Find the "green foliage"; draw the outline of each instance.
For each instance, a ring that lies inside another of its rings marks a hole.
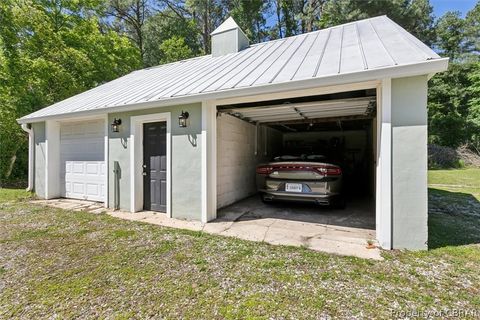
[[[149,5],[148,0],[104,0],[106,6],[107,24],[111,27],[118,33],[126,36],[136,45],[141,57],[142,61],[144,60],[145,50],[145,25],[147,17],[149,17],[152,8]]]
[[[433,9],[428,0],[413,0],[409,1],[401,0],[379,1],[373,0],[365,0],[361,1],[351,0],[339,0],[335,1],[328,1],[323,12],[324,17],[323,21],[330,26],[381,15],[386,15],[424,42],[430,45],[434,39],[433,19]]]
[[[163,58],[159,61],[162,63],[167,63],[181,60],[189,58],[193,56],[193,53],[189,46],[185,43],[185,39],[177,36],[171,38],[162,42],[160,46],[160,50],[163,54]]]
[[[479,67],[473,64],[461,64],[451,62],[447,72],[438,74],[429,81],[429,100],[428,104],[429,126],[429,142],[436,144],[455,147],[468,142],[474,128],[467,123],[467,119],[470,114],[469,101],[473,98],[468,89],[472,83],[468,75]]]
[[[266,20],[264,16],[264,13],[267,2],[260,0],[236,0],[234,1],[227,1],[228,4],[227,9],[229,13],[235,20],[246,34],[249,39],[254,42],[261,42],[264,37],[265,26]]]
[[[16,1],[7,0],[0,4],[0,55],[1,65],[0,76],[2,84],[0,95],[1,108],[0,113],[1,136],[0,145],[0,181],[15,178],[16,167],[21,166],[22,170],[17,171],[20,176],[25,176],[26,148],[26,136],[20,128],[15,119],[100,84],[109,81],[129,72],[139,66],[139,52],[128,39],[110,30],[102,30],[99,17],[101,12],[101,1],[90,0],[43,1],[39,0]]]
[[[211,52],[210,34],[219,24],[225,20],[227,13],[225,9],[225,3],[219,0],[185,0],[183,4],[181,0],[177,8],[176,12],[180,11],[184,15],[192,19],[195,24],[197,33],[201,39],[203,52],[207,54]]]
[[[439,19],[436,24],[437,41],[437,46],[441,54],[445,56],[450,57],[453,61],[460,56],[464,52],[465,40],[465,20],[461,18],[461,13],[457,11],[458,12],[448,12]]]
[[[462,144],[466,144],[476,151],[480,150],[480,94],[479,36],[480,32],[480,3],[466,15],[465,19],[461,19],[459,12],[448,12],[436,22],[436,37],[435,46],[443,56],[449,56],[451,60],[448,71],[437,75],[430,80],[429,87],[429,101],[428,105],[429,125],[429,142],[446,146],[456,147]]]
[[[291,36],[297,34],[298,32],[298,27],[297,23],[295,19],[296,8],[295,7],[295,2],[292,0],[281,0],[279,4],[280,7],[283,12],[283,19],[278,22],[283,22],[285,30],[285,37]]]
[[[477,152],[480,150],[480,63],[477,63],[473,71],[469,75],[470,84],[467,90],[471,98],[468,102],[468,107],[467,123],[469,128],[471,128],[471,135],[470,140]]]
[[[467,52],[471,52],[474,57],[474,60],[478,60],[478,55],[480,52],[480,3],[479,1],[472,10],[467,13],[465,20],[465,26],[466,48]]]
[[[151,16],[145,25],[145,49],[144,62],[146,66],[154,66],[162,63],[175,61],[202,54],[201,42],[200,44],[197,28],[194,20],[186,17],[179,17],[176,13],[171,10],[166,10],[163,12]],[[170,53],[170,57],[165,57],[165,46],[171,46],[180,45],[181,49],[181,54]],[[162,42],[169,41],[164,45]],[[164,48],[160,48],[163,44]],[[170,39],[177,39],[173,41]]]
[[[318,29],[324,26],[325,24],[323,20],[323,9],[327,0],[311,0],[307,1],[289,0],[273,0],[271,6],[275,11],[277,20],[277,24],[273,29],[271,33],[272,38],[279,37],[279,38],[291,36],[300,33],[310,32]]]

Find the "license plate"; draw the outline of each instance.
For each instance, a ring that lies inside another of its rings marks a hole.
[[[302,184],[292,183],[286,183],[285,187],[285,191],[290,192],[302,192]]]

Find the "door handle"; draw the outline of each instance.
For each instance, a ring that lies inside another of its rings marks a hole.
[[[148,167],[146,166],[148,165],[144,164],[141,166],[145,169]]]

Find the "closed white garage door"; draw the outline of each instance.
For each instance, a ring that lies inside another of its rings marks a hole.
[[[61,177],[62,196],[68,198],[82,199],[96,201],[105,201],[105,179],[106,171],[104,155],[104,143],[105,125],[103,120],[94,120],[92,121],[70,122],[61,124],[60,131],[60,143]]]

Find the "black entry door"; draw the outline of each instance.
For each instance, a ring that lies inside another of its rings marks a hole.
[[[153,123],[145,123],[143,126],[143,147],[144,153],[143,157],[144,161],[144,209],[153,211],[166,212],[166,182],[167,172],[166,149],[166,122],[157,122]]]

